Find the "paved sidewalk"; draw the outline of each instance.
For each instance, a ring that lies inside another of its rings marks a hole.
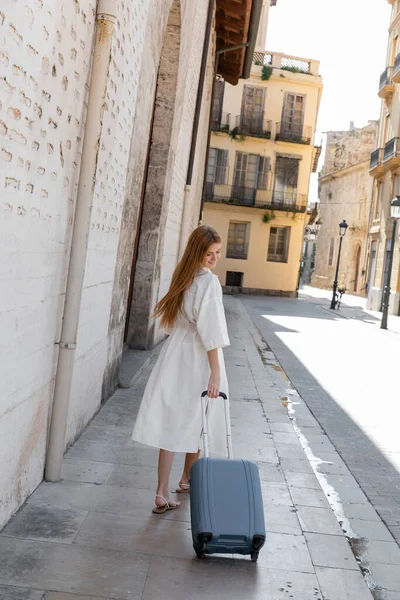
[[[267,542],[256,565],[241,557],[207,557],[203,562],[195,558],[191,541],[188,496],[180,496],[184,506],[161,517],[151,514],[156,482],[157,451],[132,442],[130,436],[140,400],[151,366],[143,370],[131,389],[119,389],[104,406],[64,459],[63,480],[57,484],[42,484],[0,536],[0,600],[188,600],[287,600],[373,600],[357,562],[322,489],[288,414],[290,385],[272,353],[261,338],[239,300],[227,297],[226,304],[232,346],[225,351],[230,385],[234,454],[258,461],[261,476],[267,528]],[[171,485],[178,483],[182,459],[179,455],[172,476]],[[311,420],[310,427],[318,434],[321,428]],[[287,386],[288,393],[283,396],[281,391]]]

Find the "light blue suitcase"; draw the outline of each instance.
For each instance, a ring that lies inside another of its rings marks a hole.
[[[250,555],[253,562],[257,561],[260,550],[265,542],[266,535],[261,487],[258,468],[254,462],[232,458],[232,448],[229,403],[226,395],[221,392],[220,396],[224,399],[228,454],[228,459],[209,458],[208,433],[205,399],[208,393],[204,391],[201,397],[203,422],[204,457],[196,461],[192,467],[190,475],[190,499],[192,535],[194,548],[198,558],[204,558],[206,554],[220,553]],[[211,402],[220,401],[212,398]]]

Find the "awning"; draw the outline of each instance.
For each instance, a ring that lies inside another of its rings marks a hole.
[[[217,51],[244,44],[248,46],[219,55],[218,72],[229,84],[237,85],[239,78],[249,78],[262,8],[262,0],[216,0],[216,32],[217,36],[216,45]]]

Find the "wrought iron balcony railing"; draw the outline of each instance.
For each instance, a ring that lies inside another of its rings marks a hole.
[[[229,132],[230,126],[231,117],[230,113],[222,113],[220,117],[218,118],[213,118],[212,121],[211,127],[213,131],[228,132]]]
[[[393,67],[386,67],[386,68],[382,74],[381,73],[379,84],[379,91],[380,91],[387,85],[391,85],[392,83],[392,79]]]
[[[400,82],[400,52],[395,58],[393,70],[392,75],[392,81],[396,83]]]
[[[283,141],[287,142],[303,144],[307,145],[311,144],[312,130],[312,126],[299,126],[292,123],[283,121],[276,124],[276,141]]]
[[[385,163],[391,160],[400,158],[400,138],[396,137],[387,142],[384,149],[384,153],[383,160]]]
[[[248,113],[244,115],[240,115],[236,117],[235,125],[240,134],[269,139],[271,138],[272,122],[264,119],[264,113]]]
[[[305,212],[307,205],[307,196],[296,192],[285,192],[274,190],[267,190],[234,185],[220,185],[207,182],[205,188],[205,201],[259,208],[298,212]]]
[[[370,170],[375,169],[380,166],[382,165],[383,159],[383,155],[384,149],[382,148],[378,148],[373,152],[371,153],[370,164]]]

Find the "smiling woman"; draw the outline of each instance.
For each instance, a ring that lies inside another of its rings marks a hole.
[[[222,289],[217,277],[209,271],[218,263],[221,252],[221,239],[217,232],[210,226],[200,226],[192,233],[183,256],[174,273],[169,291],[156,307],[154,316],[161,317],[161,325],[169,334],[146,387],[133,433],[134,440],[160,449],[158,473],[159,477],[154,512],[159,514],[179,507],[179,503],[169,500],[169,478],[175,451],[186,453],[185,465],[177,492],[189,492],[189,470],[198,457],[202,434],[202,420],[200,400],[200,392],[207,389],[209,398],[215,399],[208,407],[210,450],[217,454],[226,455],[225,439],[220,427],[224,419],[224,406],[217,400],[220,389],[227,394],[228,387],[222,350],[229,342],[222,299]]]

